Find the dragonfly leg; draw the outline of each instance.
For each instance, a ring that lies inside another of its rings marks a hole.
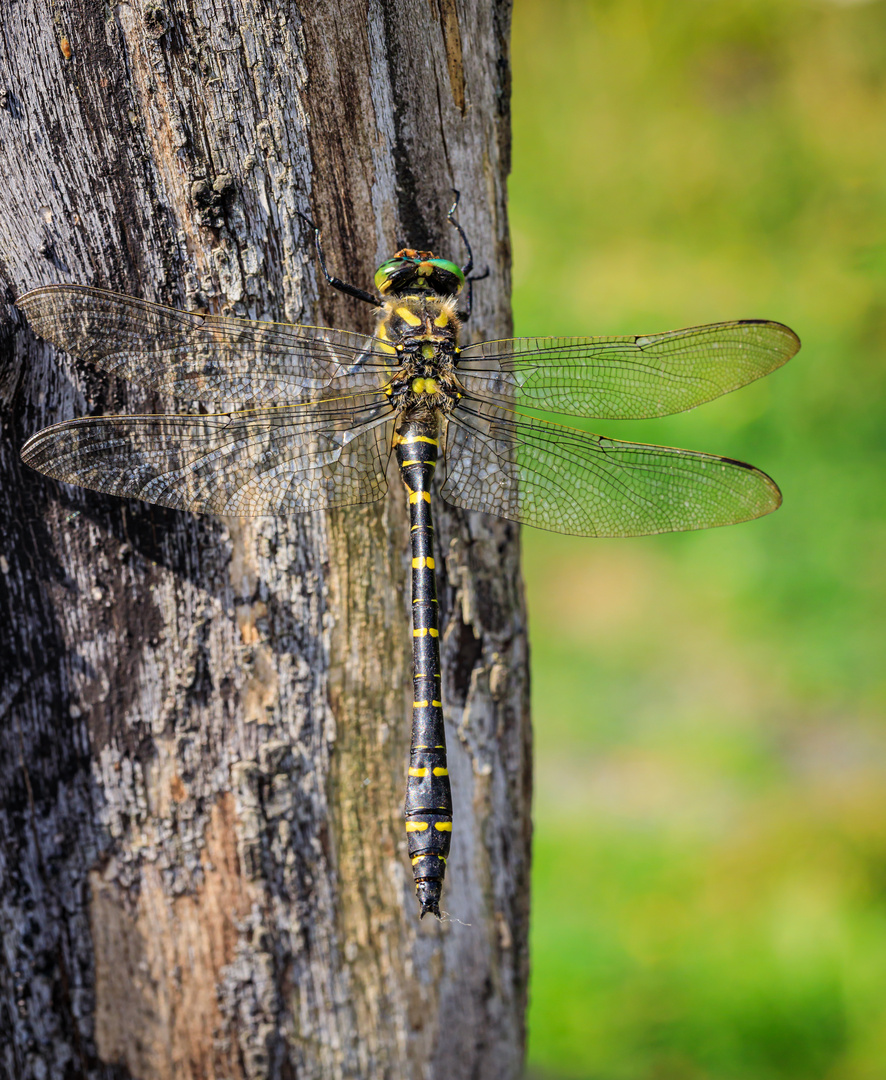
[[[490,274],[488,266],[483,273],[466,279],[467,289],[467,302],[464,309],[458,311],[458,316],[461,322],[466,321],[470,316],[472,311],[473,295],[473,282],[485,280]]]
[[[468,288],[467,297],[467,303],[465,309],[458,312],[460,320],[464,321],[469,318],[472,310],[473,293],[472,282],[483,280],[489,276],[489,268],[487,267],[482,274],[470,276],[473,265],[473,256],[471,246],[464,230],[455,218],[454,215],[460,200],[460,191],[452,188],[455,198],[447,216],[448,220],[457,231],[466,249],[468,256],[467,261],[462,268]]]
[[[326,265],[324,254],[322,249],[320,229],[305,215],[296,210],[299,217],[313,230],[317,255],[325,279],[331,287],[364,302],[377,306],[379,302],[377,298],[371,294],[338,278],[330,273]]]
[[[473,259],[472,250],[465,231],[454,217],[460,198],[460,192],[453,188],[452,190],[455,197],[454,201],[447,215],[448,220],[458,233],[465,247],[468,256],[466,264],[462,267],[462,271],[467,278],[473,268]]]

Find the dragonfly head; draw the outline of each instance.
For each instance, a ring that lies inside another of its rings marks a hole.
[[[435,257],[432,252],[403,249],[382,264],[375,273],[375,283],[379,293],[384,297],[404,295],[408,293],[423,292],[440,296],[449,296],[458,294],[465,285],[465,276],[462,270],[453,262]]]

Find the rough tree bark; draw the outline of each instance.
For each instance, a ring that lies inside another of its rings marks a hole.
[[[418,920],[401,816],[411,706],[407,512],[396,475],[383,504],[287,519],[221,520],[120,501],[50,482],[19,464],[22,441],[43,425],[95,411],[163,411],[173,404],[102,376],[37,340],[14,308],[15,297],[43,283],[86,282],[194,309],[364,330],[372,324],[368,309],[325,288],[297,208],[319,220],[335,270],[361,286],[403,241],[461,259],[460,244],[444,218],[453,185],[463,191],[461,218],[491,279],[477,289],[469,334],[477,338],[508,334],[509,247],[504,198],[509,153],[508,0],[317,1],[306,5],[266,0],[4,0],[0,25],[0,401],[2,405],[0,609],[0,838],[0,1074],[10,1077],[174,1078],[507,1078],[521,1071],[526,993],[530,786],[525,627],[515,527],[480,516],[438,510],[443,663],[457,826],[443,903],[453,921]]]

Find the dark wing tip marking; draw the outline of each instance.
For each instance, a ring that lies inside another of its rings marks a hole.
[[[700,452],[614,440],[565,427],[486,403],[474,402],[453,412],[446,437],[455,452],[447,468],[442,494],[445,501],[551,531],[591,536],[633,536],[708,528],[751,520],[771,513],[781,505],[781,492],[769,476],[745,462]]]
[[[772,505],[767,509],[763,509],[758,516],[762,517],[776,510],[782,505],[783,497],[781,490],[776,482],[764,471],[744,461],[721,456],[719,460],[724,463],[737,468],[743,469],[753,474],[768,487],[772,495]]]
[[[786,362],[798,353],[802,345],[799,335],[790,327],[785,324],[775,320],[757,319],[736,320],[739,325],[746,325],[763,326],[782,333],[792,342],[792,348],[786,353],[784,362]]]
[[[464,349],[457,368],[464,387],[474,397],[499,404],[602,419],[640,419],[679,413],[747,385],[783,366],[800,348],[800,339],[788,326],[771,320],[747,319],[663,332],[630,336],[554,338],[531,337],[479,343]]]

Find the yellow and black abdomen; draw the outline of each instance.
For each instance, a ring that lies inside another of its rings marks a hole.
[[[446,752],[442,704],[438,613],[430,488],[438,453],[438,421],[433,412],[427,419],[404,419],[398,427],[394,442],[401,475],[409,495],[411,535],[414,687],[412,739],[405,806],[407,840],[422,916],[429,912],[439,917],[439,902],[452,833],[452,804]]]

